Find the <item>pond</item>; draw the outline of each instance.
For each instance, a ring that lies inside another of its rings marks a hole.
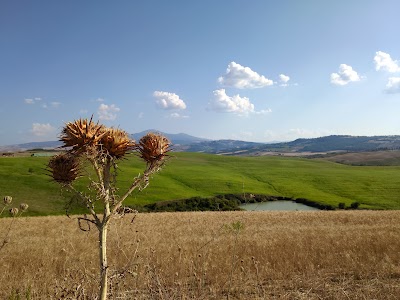
[[[271,201],[255,203],[252,203],[240,205],[240,208],[250,211],[261,211],[270,210],[291,211],[303,211],[320,210],[317,208],[311,207],[304,204],[293,202],[295,201],[290,201],[286,200],[280,201]]]

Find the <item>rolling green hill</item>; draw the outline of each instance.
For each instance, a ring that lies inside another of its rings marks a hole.
[[[349,166],[326,161],[284,157],[238,157],[193,153],[175,153],[162,172],[153,177],[148,188],[141,192],[135,193],[127,199],[126,205],[142,205],[164,200],[182,199],[197,196],[204,197],[232,193],[249,193],[291,197],[296,198],[305,198],[323,204],[337,205],[342,202],[347,206],[356,201],[362,204],[360,208],[379,209],[400,209],[400,167],[396,166]],[[63,214],[67,193],[60,190],[59,186],[50,180],[44,169],[49,157],[1,157],[0,162],[0,196],[13,195],[16,204],[24,201],[30,204],[30,215]],[[121,162],[118,177],[121,193],[127,188],[131,179],[143,170],[143,165],[137,157],[133,156]],[[81,179],[80,186],[86,184]]]

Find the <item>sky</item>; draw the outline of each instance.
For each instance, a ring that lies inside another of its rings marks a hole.
[[[56,140],[65,123],[82,118],[93,118],[106,126],[117,127],[131,133],[152,129],[168,133],[183,133],[210,139],[234,139],[258,142],[287,141],[299,138],[311,138],[335,134],[356,135],[400,135],[400,0],[281,1],[263,0],[204,0],[198,1],[170,0],[114,1],[0,0],[0,146],[31,142]]]

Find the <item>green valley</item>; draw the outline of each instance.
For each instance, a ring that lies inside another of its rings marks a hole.
[[[152,178],[149,187],[140,192],[135,192],[126,200],[125,205],[143,205],[161,201],[183,199],[197,196],[209,197],[221,194],[231,194],[249,193],[297,198],[305,198],[318,203],[330,205],[337,207],[339,203],[345,203],[346,207],[355,202],[360,202],[360,208],[369,209],[400,209],[400,166],[350,166],[328,161],[291,157],[268,156],[252,157],[218,156],[217,154],[184,153],[172,153],[163,170]],[[71,197],[50,179],[45,170],[49,157],[1,157],[0,162],[0,195],[12,195],[16,203],[25,202],[30,204],[29,215],[52,215],[65,213],[65,203]],[[142,162],[133,155],[120,162],[118,176],[119,186],[121,193],[127,188],[131,181],[143,168]],[[85,173],[78,184],[85,185]],[[74,205],[71,212],[80,212]]]

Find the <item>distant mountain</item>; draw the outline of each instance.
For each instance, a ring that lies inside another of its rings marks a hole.
[[[195,137],[184,133],[172,134],[166,133],[156,130],[147,130],[141,132],[130,135],[133,139],[137,141],[143,136],[149,132],[160,133],[167,137],[173,145],[175,151],[181,151],[188,145],[196,144],[200,142],[209,141],[208,139]],[[59,141],[46,141],[44,142],[33,142],[14,145],[4,146],[0,146],[0,152],[11,152],[24,151],[32,149],[54,149],[59,147],[63,144]]]
[[[355,152],[366,151],[389,150],[395,150],[400,149],[400,136],[360,136],[338,135],[307,139],[299,139],[289,142],[276,143],[270,144],[250,142],[235,140],[209,140],[192,136],[184,133],[173,134],[165,133],[155,130],[148,130],[130,135],[137,141],[144,135],[149,132],[157,132],[162,134],[169,138],[172,143],[173,151],[201,152],[217,154],[234,155],[262,155],[269,152],[288,153],[298,153],[309,152],[313,153],[320,152],[333,152],[338,151]],[[59,141],[50,141],[46,142],[36,142],[0,147],[0,152],[11,152],[22,151],[32,149],[53,149],[62,145]]]
[[[264,145],[260,150],[262,152],[268,151],[281,152],[327,152],[340,151],[355,152],[366,151],[389,150],[395,150],[400,149],[400,136],[360,136],[338,135],[332,135],[323,137],[306,139],[296,139],[296,141]]]
[[[181,147],[180,151],[197,152],[202,152],[218,154],[226,154],[233,155],[244,154],[253,151],[260,150],[266,144],[260,143],[250,142],[235,140],[212,140],[210,141],[206,141],[194,143],[184,146],[186,147]]]
[[[306,139],[298,139],[294,141],[267,144],[232,140],[220,140],[199,142],[195,144],[190,144],[180,148],[179,151],[202,152],[218,154],[235,155],[262,155],[269,152],[286,153],[301,153],[308,152],[312,153],[323,152],[333,152],[337,151],[352,152],[388,150],[395,150],[400,149],[400,136],[360,136],[338,135],[334,135],[325,137]]]
[[[156,130],[146,130],[138,133],[132,134],[131,133],[131,137],[135,140],[138,141],[141,137],[148,133],[148,132],[159,133],[165,136],[170,140],[172,144],[176,146],[187,145],[200,142],[207,141],[211,141],[207,139],[195,137],[184,133],[172,134],[163,132]]]
[[[3,152],[11,152],[24,151],[32,149],[54,149],[59,147],[63,144],[62,143],[58,141],[47,141],[43,142],[34,142],[5,146],[0,146],[0,151]]]

